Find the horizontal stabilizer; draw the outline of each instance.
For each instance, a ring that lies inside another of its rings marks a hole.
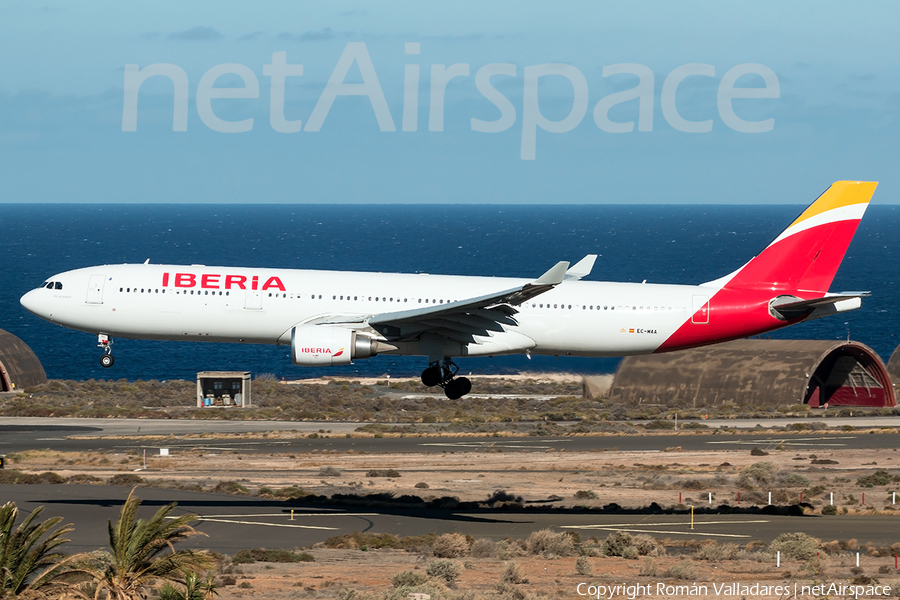
[[[770,310],[775,317],[784,320],[789,320],[806,317],[818,318],[820,316],[853,310],[861,306],[861,298],[869,296],[869,292],[843,292],[843,293],[827,295],[820,298],[805,300],[792,296],[780,296],[770,301]]]

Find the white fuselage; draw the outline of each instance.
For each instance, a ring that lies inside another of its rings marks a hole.
[[[51,278],[55,289],[37,288],[24,296],[21,303],[33,313],[68,328],[126,338],[274,344],[290,344],[292,328],[335,315],[365,318],[369,316],[427,307],[493,293],[527,284],[529,280],[511,278],[326,271],[138,264],[100,266],[64,272]],[[567,281],[517,307],[516,326],[507,326],[476,344],[468,344],[461,354],[470,356],[528,352],[536,354],[587,356],[617,356],[652,352],[696,313],[696,309],[716,293],[718,287]],[[412,344],[399,344],[395,354],[427,354]]]

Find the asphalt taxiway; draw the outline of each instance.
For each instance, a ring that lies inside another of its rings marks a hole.
[[[539,509],[510,512],[458,512],[451,510],[357,508],[332,508],[256,498],[140,487],[137,492],[143,503],[139,516],[146,517],[165,504],[178,502],[174,514],[192,513],[200,516],[196,526],[205,536],[186,542],[186,547],[201,547],[228,554],[253,547],[284,548],[309,546],[333,536],[359,531],[408,535],[454,532],[495,539],[527,537],[532,531],[548,528],[579,532],[584,539],[593,535],[603,540],[611,531],[644,532],[658,538],[689,539],[707,539],[744,544],[754,540],[769,542],[783,532],[802,531],[825,540],[856,538],[861,545],[870,542],[883,547],[896,542],[892,517],[864,516],[809,517],[757,514],[695,515],[692,530],[690,514],[604,514],[570,511],[543,511]],[[111,486],[42,485],[0,485],[0,501],[14,501],[26,514],[39,506],[46,507],[41,517],[62,516],[65,523],[74,523],[75,529],[68,537],[73,541],[65,547],[70,551],[89,551],[107,546],[107,521],[116,520],[130,488]]]

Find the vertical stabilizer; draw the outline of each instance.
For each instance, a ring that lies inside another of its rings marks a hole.
[[[839,181],[834,183],[762,252],[743,267],[724,286],[731,289],[766,289],[781,292],[803,292],[821,294],[827,292],[876,187],[878,182]]]

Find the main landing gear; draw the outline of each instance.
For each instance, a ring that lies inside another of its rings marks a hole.
[[[100,363],[102,367],[107,368],[112,367],[116,361],[111,353],[112,342],[106,334],[98,334],[98,347],[103,348],[104,352],[100,359]]]
[[[452,400],[456,400],[467,394],[471,391],[472,387],[471,381],[466,377],[462,377],[456,378],[455,376],[459,368],[451,359],[446,358],[441,362],[433,362],[422,372],[421,377],[422,383],[428,387],[439,386],[444,389],[445,395]]]

